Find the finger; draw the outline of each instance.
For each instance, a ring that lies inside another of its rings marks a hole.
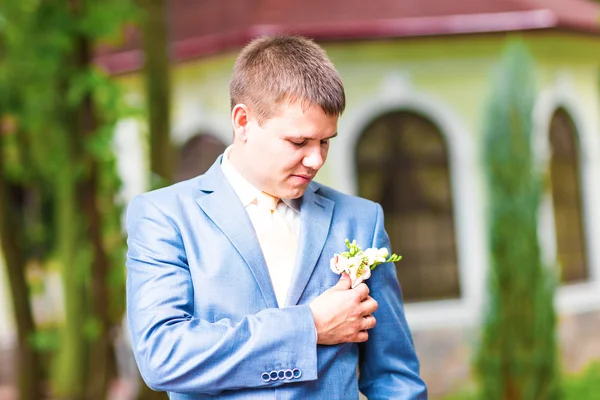
[[[361,302],[359,306],[360,314],[360,315],[365,316],[372,314],[377,310],[378,306],[378,302],[371,297],[368,297],[368,298]]]
[[[364,330],[357,332],[357,333],[352,341],[358,343],[367,341],[369,336],[368,332],[365,330]]]
[[[338,291],[346,290],[350,289],[351,285],[351,280],[349,276],[345,271],[343,274],[342,272],[340,279],[336,285],[333,288]]]
[[[371,328],[371,324],[370,319],[368,316],[364,316],[366,317],[363,317],[363,325],[361,330],[365,330],[365,331]]]
[[[370,291],[369,287],[365,284],[363,283],[361,283],[353,289],[359,292],[359,298],[362,300],[366,299],[369,295]]]
[[[376,319],[372,315],[368,315],[363,317],[364,329],[361,330],[368,330],[374,328],[376,324]]]
[[[362,277],[357,278],[353,283],[352,282],[351,288],[354,288],[361,284],[364,280],[364,278]]]

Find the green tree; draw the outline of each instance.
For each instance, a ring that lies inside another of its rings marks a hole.
[[[119,323],[123,313],[124,293],[123,255],[124,245],[120,224],[121,208],[114,200],[119,184],[111,142],[116,122],[128,113],[116,84],[93,65],[92,49],[99,41],[114,40],[130,17],[133,9],[130,2],[121,0],[71,0],[66,2],[57,0],[2,2],[0,6],[5,44],[2,66],[5,76],[0,90],[14,105],[11,111],[17,122],[17,129],[14,135],[2,136],[3,151],[8,161],[3,176],[18,184],[28,186],[27,191],[41,194],[47,207],[38,219],[38,225],[47,225],[47,247],[41,256],[46,260],[56,260],[62,266],[65,318],[58,341],[40,340],[40,331],[32,338],[35,343],[45,343],[54,353],[52,367],[52,389],[56,397],[68,399],[105,399],[109,383],[116,373],[109,331]],[[23,244],[7,242],[3,233],[3,253],[10,254],[18,247],[27,249],[34,241],[30,235]],[[28,295],[22,285],[13,290],[13,300]]]
[[[18,70],[11,58],[14,43],[22,40],[20,32],[13,29],[7,18],[14,16],[7,4],[2,4],[0,11],[0,36],[2,44],[0,63],[0,249],[4,256],[14,317],[16,324],[17,340],[16,363],[17,388],[20,400],[36,400],[44,398],[44,373],[40,356],[35,342],[36,328],[30,303],[31,290],[27,280],[27,265],[40,254],[33,247],[39,247],[40,235],[32,235],[32,225],[36,225],[38,215],[33,211],[37,204],[25,206],[26,199],[32,198],[38,186],[35,175],[32,170],[26,171],[21,167],[28,163],[28,154],[25,149],[29,148],[26,136],[21,134],[17,117],[22,99],[18,91],[11,89],[12,83],[19,79]]]
[[[23,209],[19,203],[23,193],[23,188],[10,181],[6,176],[4,149],[0,146],[0,248],[3,250],[15,318],[17,331],[17,375],[18,379],[17,386],[21,400],[38,400],[42,398],[43,388],[41,363],[40,356],[34,347],[31,339],[35,333],[33,314],[29,301],[30,292],[26,278],[26,257],[21,242],[24,237],[23,221],[24,221]],[[13,133],[2,129],[2,122],[0,122],[0,137]],[[4,125],[8,126],[8,119]]]
[[[488,275],[489,299],[476,365],[483,400],[546,400],[558,398],[557,348],[555,334],[556,319],[553,306],[555,271],[542,265],[537,233],[538,225],[538,213],[543,187],[539,165],[535,162],[532,149],[532,111],[535,93],[532,61],[524,45],[514,41],[507,49],[493,83],[492,95],[486,107],[484,134],[484,160],[488,191],[489,248],[491,263]]]

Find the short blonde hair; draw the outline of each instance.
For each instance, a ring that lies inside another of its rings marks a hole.
[[[240,53],[236,61],[230,85],[231,108],[238,104],[246,104],[260,122],[270,117],[278,103],[285,100],[292,102],[300,101],[303,106],[319,105],[327,116],[340,116],[345,108],[345,94],[341,78],[323,49],[311,40],[301,36],[284,36],[266,36],[251,41]]]

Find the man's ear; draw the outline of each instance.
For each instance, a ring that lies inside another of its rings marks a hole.
[[[248,107],[244,104],[236,104],[232,110],[232,123],[235,137],[240,140],[245,142],[247,139],[247,129],[250,117]]]

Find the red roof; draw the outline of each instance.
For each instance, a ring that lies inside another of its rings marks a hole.
[[[405,37],[549,29],[562,29],[595,34],[600,33],[600,5],[588,0],[305,0],[167,0],[169,7],[169,24],[173,57],[177,61],[187,60],[240,47],[253,37],[273,33],[297,33],[321,40],[334,40]],[[128,72],[139,68],[142,64],[138,32],[130,32],[125,44],[118,49],[99,49],[96,62],[112,73]]]

